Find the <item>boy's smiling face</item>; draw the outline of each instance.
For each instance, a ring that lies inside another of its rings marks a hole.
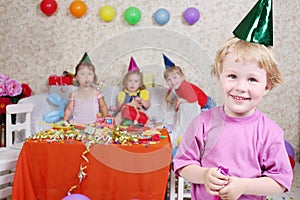
[[[230,52],[225,58],[223,64],[223,70],[218,79],[218,83],[224,100],[224,109],[226,114],[233,117],[237,117],[248,116],[254,113],[255,110],[262,98],[262,97],[266,95],[270,89],[267,84],[267,78],[265,69],[260,68],[258,62],[253,60],[245,63],[237,60],[233,52]]]

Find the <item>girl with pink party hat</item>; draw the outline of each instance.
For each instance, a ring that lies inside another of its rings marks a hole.
[[[116,119],[117,124],[119,124],[123,121],[129,122],[133,122],[133,124],[138,124],[145,125],[148,121],[148,117],[144,111],[150,107],[150,93],[146,88],[143,82],[143,76],[141,72],[134,59],[131,57],[129,66],[128,71],[125,75],[123,82],[123,89],[118,95],[117,99],[119,108],[120,108],[120,113],[117,114]]]

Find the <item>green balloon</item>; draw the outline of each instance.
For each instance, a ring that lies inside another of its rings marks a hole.
[[[124,18],[127,23],[131,25],[135,25],[136,24],[140,21],[141,17],[141,12],[138,8],[134,7],[130,7],[126,9],[124,13]]]

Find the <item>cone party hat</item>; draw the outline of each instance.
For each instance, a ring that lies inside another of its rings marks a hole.
[[[266,46],[272,46],[273,44],[273,30],[272,7],[272,0],[259,0],[235,29],[233,33],[236,37],[247,42],[262,44]]]
[[[175,66],[175,65],[164,53],[163,55],[165,67],[167,69],[171,67]]]
[[[128,73],[130,71],[140,71],[140,70],[135,61],[132,57],[131,57],[128,69]]]
[[[80,63],[84,62],[88,62],[88,63],[92,64],[92,63],[86,51],[85,53],[80,61]]]

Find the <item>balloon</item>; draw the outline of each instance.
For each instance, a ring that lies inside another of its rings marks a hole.
[[[100,13],[100,17],[103,21],[108,22],[113,20],[116,14],[115,9],[111,6],[102,6],[104,7],[100,8],[99,15]]]
[[[56,122],[60,120],[61,120],[64,115],[64,110],[68,102],[68,99],[63,99],[60,95],[56,93],[53,93],[49,95],[48,99],[51,104],[57,107],[57,109],[48,112],[43,115],[43,119],[45,122],[52,123]]]
[[[287,156],[289,157],[289,159],[292,169],[294,169],[295,165],[295,161],[291,156]]]
[[[53,93],[49,95],[48,99],[52,104],[56,106],[60,105],[61,101],[63,100],[61,96],[60,95],[56,93]]]
[[[154,18],[157,24],[162,25],[163,25],[167,24],[170,18],[170,14],[169,11],[163,8],[161,8],[157,10],[154,14]]]
[[[178,147],[175,147],[172,151],[172,158],[174,158],[177,152]]]
[[[58,6],[56,1],[54,0],[42,0],[40,4],[40,9],[45,15],[49,16],[53,15],[56,11]]]
[[[50,111],[44,114],[43,116],[43,120],[48,123],[53,123],[57,122],[61,120],[63,115],[64,115],[64,112],[63,112],[59,110],[54,110]]]
[[[69,195],[63,198],[62,200],[90,200],[87,196],[80,194],[72,194],[70,195]]]
[[[191,25],[195,24],[199,19],[200,18],[200,14],[198,10],[196,9],[198,8],[190,7],[185,10],[183,15],[186,22]]]
[[[183,136],[181,134],[179,137],[178,135],[177,141],[177,145],[179,145],[181,141]]]
[[[124,17],[126,22],[131,25],[135,25],[136,24],[140,21],[141,17],[141,12],[138,8],[134,7],[130,7],[126,9],[124,13]]]
[[[81,17],[86,13],[87,7],[84,1],[82,1],[77,0],[73,1],[70,5],[70,9],[69,7],[71,14],[75,17],[79,18]]]
[[[285,140],[285,145],[288,155],[292,157],[293,159],[295,156],[294,150],[291,144]]]

